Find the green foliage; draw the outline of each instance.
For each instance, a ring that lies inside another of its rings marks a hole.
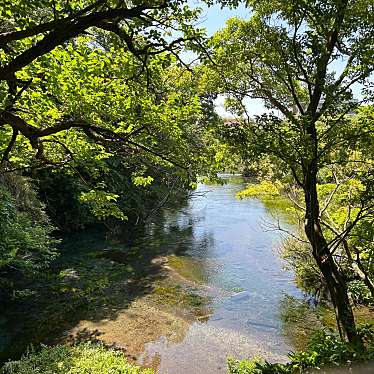
[[[240,361],[235,359],[229,358],[227,362],[228,366],[228,372],[231,374],[257,374],[261,373],[261,368],[257,367],[262,364],[262,362],[261,358],[256,357],[250,360],[248,359],[244,359]]]
[[[108,217],[114,217],[122,221],[127,220],[127,218],[116,204],[119,194],[110,193],[100,190],[91,190],[88,192],[82,192],[80,197],[81,201],[87,203],[91,208],[91,210],[94,216],[104,219]]]
[[[287,263],[286,267],[293,271],[295,275],[295,282],[298,287],[321,302],[325,301],[329,299],[327,285],[322,275],[315,262],[308,244],[292,238],[288,238],[283,244],[279,254]],[[344,252],[340,252],[341,260],[341,265],[345,275],[348,280],[347,284],[350,297],[354,304],[373,305],[373,297],[369,289],[362,280],[357,277],[351,267],[347,265],[347,259]],[[369,277],[373,277],[373,270],[368,270]]]
[[[171,206],[175,201],[186,198],[190,189],[194,188],[190,181],[178,175],[177,167],[159,165],[139,166],[137,158],[122,159],[121,157],[113,157],[105,161],[110,172],[99,172],[94,176],[85,170],[84,165],[80,165],[74,170],[67,168],[59,170],[34,172],[33,176],[38,182],[41,197],[46,204],[48,213],[53,221],[62,231],[75,231],[86,227],[92,224],[103,224],[113,232],[118,229],[122,230],[137,224],[140,226],[144,224],[146,220],[160,208],[166,205]]]
[[[324,279],[313,258],[309,244],[298,241],[292,238],[288,238],[284,243],[281,250],[281,256],[287,263],[286,267],[294,272],[295,276],[295,282],[299,288],[300,288],[308,294],[313,296],[320,300],[325,300],[327,297],[327,287]]]
[[[350,338],[354,340],[354,319],[346,290],[348,281],[362,279],[374,298],[373,271],[373,174],[373,93],[370,89],[370,77],[374,70],[373,53],[372,13],[373,1],[337,1],[313,2],[294,0],[288,2],[262,0],[246,2],[252,11],[249,19],[235,18],[228,20],[225,28],[217,32],[209,41],[213,56],[206,60],[207,75],[210,79],[210,89],[226,96],[227,109],[237,118],[236,122],[221,127],[222,141],[248,165],[270,160],[279,171],[271,178],[281,180],[303,218],[305,235],[301,235],[301,241],[309,241],[310,245],[301,250],[302,257],[297,252],[297,248],[287,254],[300,275],[299,279],[307,290],[320,288],[319,275],[312,266],[314,260],[329,282],[325,282],[330,289],[329,296],[340,311],[337,316]],[[247,104],[249,99],[261,99],[267,110],[263,115],[251,118]],[[359,81],[366,104],[356,98],[352,89]],[[332,67],[338,61],[343,65],[338,73]],[[248,190],[248,196],[260,192]]]
[[[281,184],[276,182],[274,183],[266,180],[262,180],[260,183],[256,184],[250,184],[243,190],[239,192],[238,192],[236,196],[241,199],[244,198],[251,197],[255,197],[272,196],[270,197],[280,196],[280,194]]]
[[[135,186],[142,186],[144,187],[152,183],[153,179],[154,181],[153,177],[149,176],[145,177],[141,176],[133,176],[133,182]]]
[[[161,156],[168,152],[171,162],[185,163],[187,154],[186,141],[196,125],[194,122],[200,118],[200,106],[197,96],[183,94],[184,85],[178,75],[183,73],[176,68],[168,69],[175,62],[164,56],[154,57],[148,69],[148,76],[141,75],[136,79],[132,79],[133,74],[141,74],[141,67],[137,59],[129,52],[121,48],[106,50],[101,47],[94,48],[90,39],[82,37],[76,40],[74,44],[58,48],[29,67],[22,75],[23,79],[30,79],[39,71],[43,71],[43,78],[35,78],[32,85],[24,93],[22,99],[15,106],[27,113],[29,108],[33,108],[32,115],[24,114],[23,119],[37,128],[56,125],[62,128],[65,121],[74,121],[78,125],[46,137],[43,146],[43,154],[53,163],[69,161],[75,166],[84,163],[87,171],[92,175],[108,170],[104,160],[114,154],[130,155],[136,151],[141,152],[152,163],[170,164]],[[19,137],[15,145],[16,152],[12,153],[9,161],[15,165],[24,166],[36,163],[26,138]],[[96,128],[93,132],[79,129],[78,123]],[[3,149],[7,145],[9,138],[4,138]],[[116,141],[108,139],[119,136]]]
[[[336,333],[325,330],[321,330],[315,333],[310,340],[305,351],[298,352],[289,354],[289,362],[285,364],[274,363],[270,363],[260,358],[255,358],[251,360],[247,359],[240,361],[232,359],[228,359],[228,372],[231,374],[292,374],[303,373],[307,369],[318,369],[325,366],[331,366],[348,365],[354,362],[361,362],[373,360],[374,356],[374,331],[373,326],[364,326],[359,329],[359,335],[363,338],[364,346],[358,346],[353,343],[342,341]]]
[[[52,236],[53,229],[44,211],[44,208],[39,201],[35,192],[30,186],[29,181],[19,176],[15,175],[2,178],[0,185],[0,283],[2,287],[2,292],[9,293],[12,289],[14,280],[21,276],[32,276],[38,274],[48,266],[51,260],[55,258],[57,254],[55,246],[57,242]]]
[[[132,193],[138,187],[148,188],[158,172],[159,185],[167,185],[160,176],[164,170],[171,171],[177,177],[187,180],[186,185],[196,178],[196,173],[208,164],[203,151],[206,147],[201,137],[204,128],[214,117],[210,95],[199,95],[196,78],[179,64],[177,56],[183,47],[196,48],[194,42],[202,37],[202,31],[192,27],[200,9],[190,9],[184,0],[171,1],[166,4],[134,2],[130,4],[116,1],[36,1],[31,5],[26,1],[7,2],[0,11],[0,20],[4,21],[2,28],[12,36],[19,29],[22,35],[6,41],[7,47],[0,50],[0,134],[0,152],[7,163],[2,162],[1,169],[29,169],[50,165],[59,176],[55,179],[69,181],[68,189],[58,185],[57,192],[72,193],[71,202],[58,202],[55,195],[45,196],[46,200],[57,202],[50,211],[54,217],[58,206],[65,208],[59,213],[70,226],[81,227],[98,219],[123,220],[136,214],[137,204],[132,203],[139,198]],[[10,82],[1,74],[19,58],[23,60],[36,43],[44,43],[51,33],[51,40],[23,65],[18,65]],[[121,175],[129,187],[128,178],[132,174],[135,188],[130,187],[126,204],[124,195],[118,193],[111,174]],[[65,32],[84,19],[97,19],[97,14],[108,12],[109,16],[93,25],[84,22],[77,32],[65,39]],[[20,129],[8,116],[13,116],[29,130]],[[19,95],[14,95],[11,81],[15,83]],[[120,12],[112,24],[109,15]],[[173,44],[170,39],[176,33],[180,38]],[[144,14],[153,21],[143,19]]]
[[[93,216],[87,204],[81,202],[79,198],[82,192],[87,192],[88,188],[83,187],[85,184],[79,176],[66,169],[54,170],[45,169],[34,171],[33,176],[35,182],[38,188],[40,198],[44,203],[46,207],[46,211],[52,222],[61,230],[66,232],[80,230],[97,221]]]
[[[154,372],[149,369],[142,369],[127,362],[122,353],[103,347],[105,346],[87,343],[74,346],[68,346],[60,345],[53,347],[44,346],[38,351],[32,350],[25,355],[18,361],[7,362],[1,372],[4,374],[40,374],[44,373],[75,374],[105,374],[151,374]]]
[[[362,280],[353,280],[348,283],[348,291],[355,304],[372,305],[374,301],[369,289],[368,288]],[[373,273],[374,272],[369,273],[372,275]]]

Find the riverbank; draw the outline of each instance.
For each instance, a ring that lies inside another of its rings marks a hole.
[[[95,341],[101,340],[108,345],[116,344],[113,339],[101,339],[101,335],[110,330],[98,331],[96,327],[91,329],[87,327],[83,321],[94,326],[103,324],[107,321],[119,321],[123,331],[128,331],[126,338],[117,343],[126,348],[126,354],[132,359],[144,349],[144,343],[153,338],[158,339],[162,333],[167,335],[167,330],[174,332],[176,327],[181,331],[186,331],[188,324],[198,317],[206,316],[205,306],[209,298],[192,293],[187,283],[184,285],[179,279],[177,284],[171,275],[172,271],[165,266],[166,257],[161,256],[158,252],[146,254],[137,249],[106,241],[99,233],[87,232],[83,235],[74,235],[66,242],[61,255],[54,265],[53,272],[47,275],[42,284],[32,284],[33,293],[28,297],[15,300],[7,305],[1,320],[1,348],[2,360],[19,357],[29,344],[47,343],[52,344],[90,340]],[[180,310],[175,315],[169,310],[177,304]]]
[[[261,227],[261,219],[271,219],[260,201],[238,201],[234,195],[243,187],[243,183],[223,185],[199,186],[198,196],[190,201],[189,205],[175,210],[165,210],[129,245],[107,241],[100,233],[90,231],[65,238],[60,257],[54,262],[52,270],[39,285],[32,285],[35,293],[9,305],[1,323],[3,334],[1,342],[2,359],[18,358],[29,344],[52,344],[84,340],[102,340],[105,344],[120,347],[130,359],[154,367],[172,372],[175,365],[183,366],[193,359],[196,367],[187,369],[192,373],[207,369],[217,372],[225,372],[226,356],[243,357],[250,355],[262,355],[273,361],[284,361],[290,347],[282,334],[278,306],[284,292],[296,296],[300,294],[292,283],[292,275],[284,271],[274,249],[281,238],[277,233],[264,233]]]
[[[272,361],[284,361],[285,356],[271,353],[254,340],[228,329],[201,328],[205,321],[211,317],[212,298],[240,295],[238,291],[228,291],[207,286],[203,284],[197,261],[192,267],[191,258],[172,255],[168,256],[150,255],[135,259],[118,244],[108,248],[109,243],[90,233],[82,239],[72,238],[71,244],[65,248],[65,254],[59,261],[60,270],[55,277],[51,277],[45,288],[36,295],[36,299],[24,300],[24,304],[13,310],[13,315],[8,315],[7,323],[12,326],[8,339],[13,339],[16,350],[7,350],[8,357],[17,358],[29,343],[37,344],[41,342],[48,344],[75,344],[88,341],[102,343],[106,346],[121,350],[129,361],[155,370],[159,367],[160,362],[156,347],[161,350],[163,345],[178,344],[185,340],[191,325],[195,325],[194,334],[187,337],[187,344],[193,344],[196,348],[196,342],[200,341],[199,349],[209,350],[212,345],[221,346],[222,350],[216,353],[217,359],[209,364],[214,372],[218,362],[220,370],[225,371],[226,363],[226,355],[223,347],[228,344],[243,356],[250,352],[266,356]],[[73,250],[73,245],[79,245],[80,251]]]
[[[293,273],[284,270],[284,264],[278,256],[284,238],[280,232],[266,230],[267,225],[280,221],[292,230],[294,224],[287,213],[287,205],[284,200],[237,200],[236,195],[245,185],[236,179],[234,183],[222,185],[200,185],[197,196],[187,205],[174,210],[165,210],[128,244],[108,241],[103,234],[92,231],[82,232],[65,238],[61,256],[53,263],[52,269],[39,284],[30,285],[33,292],[7,306],[0,320],[2,360],[19,358],[30,344],[78,344],[89,341],[113,348],[118,351],[132,364],[161,373],[209,374],[226,373],[228,358],[262,357],[271,363],[287,363],[291,358],[286,354],[292,350],[304,350],[310,337],[317,330],[325,326],[335,328],[335,319],[332,310],[325,306],[311,307],[293,283]],[[355,315],[360,323],[374,321],[373,308],[355,308]]]
[[[187,206],[173,210],[165,210],[129,245],[107,241],[100,233],[90,231],[65,238],[61,257],[54,262],[52,271],[30,297],[10,305],[4,319],[0,322],[4,332],[2,358],[18,358],[28,345],[70,343],[85,341],[103,342],[107,346],[119,349],[131,362],[163,372],[191,374],[202,373],[226,373],[227,357],[241,358],[260,356],[271,362],[286,362],[288,351],[304,347],[307,339],[321,322],[305,302],[303,295],[293,283],[293,274],[285,270],[278,251],[283,239],[281,232],[264,230],[263,223],[283,219],[284,214],[278,217],[260,199],[238,200],[235,195],[243,188],[244,184],[199,185],[198,194]],[[283,222],[288,226],[292,224],[285,217]]]
[[[274,353],[268,350],[259,341],[229,329],[210,327],[206,328],[205,323],[212,315],[212,298],[217,297],[240,297],[241,292],[230,292],[205,286],[199,278],[190,274],[186,279],[185,275],[190,269],[190,260],[173,256],[155,258],[152,262],[161,264],[162,278],[156,280],[152,285],[152,291],[138,298],[125,308],[118,310],[115,318],[108,318],[94,321],[90,320],[81,320],[77,326],[67,332],[60,342],[75,342],[88,339],[101,342],[107,346],[122,350],[125,355],[130,361],[157,371],[160,365],[160,358],[158,353],[167,350],[171,346],[191,346],[190,354],[199,350],[201,354],[205,351],[209,358],[211,347],[221,347],[219,352],[215,351],[215,360],[206,364],[207,373],[226,370],[226,351],[229,347],[239,356],[243,357],[250,352],[254,355],[261,355],[273,362],[285,362],[287,356]],[[174,363],[174,370],[180,369],[181,362],[175,357],[170,357],[168,363]],[[189,365],[184,370],[189,373],[197,369]]]

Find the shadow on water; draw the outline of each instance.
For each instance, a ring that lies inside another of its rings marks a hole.
[[[299,326],[309,312],[301,302],[303,296],[293,283],[293,274],[284,270],[276,251],[282,240],[280,232],[266,231],[260,226],[263,219],[275,223],[274,208],[256,199],[239,200],[234,196],[246,185],[239,178],[224,185],[199,185],[196,197],[175,209],[165,209],[141,232],[137,232],[131,245],[107,242],[103,234],[92,231],[69,236],[64,242],[61,255],[44,281],[34,285],[37,291],[35,295],[8,306],[0,322],[2,359],[19,356],[29,343],[54,343],[70,337],[63,334],[75,330],[71,340],[102,340],[109,343],[136,344],[138,349],[126,354],[137,356],[139,362],[157,369],[161,372],[192,374],[225,373],[226,356],[241,358],[259,354],[271,361],[285,361],[288,350],[301,347],[310,333]],[[316,325],[314,318],[308,316],[308,325]],[[281,216],[287,226],[292,224]]]
[[[322,323],[319,317],[320,312],[316,306],[310,304],[304,299],[299,299],[285,294],[279,305],[279,313],[282,324],[282,333],[289,341],[294,350],[304,350],[312,334],[323,327]]]
[[[54,263],[51,270],[40,282],[26,285],[35,292],[30,296],[10,302],[2,306],[0,321],[0,361],[19,357],[30,344],[36,345],[40,343],[52,344],[67,338],[64,333],[70,330],[82,320],[94,322],[117,319],[119,313],[130,306],[133,302],[155,291],[159,292],[158,297],[162,299],[164,291],[169,299],[172,291],[175,297],[187,297],[186,302],[202,304],[197,297],[186,296],[180,288],[169,288],[162,283],[166,276],[163,262],[156,259],[172,254],[183,254],[190,246],[193,241],[191,227],[166,224],[172,211],[166,210],[157,216],[156,222],[149,224],[130,246],[105,240],[104,233],[92,229],[83,233],[74,234],[64,238],[61,254]],[[84,340],[99,341],[101,332],[85,328],[75,333],[74,341]],[[194,243],[204,248],[204,243]]]

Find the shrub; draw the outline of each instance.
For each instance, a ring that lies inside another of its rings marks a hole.
[[[355,304],[360,304],[369,305],[374,303],[374,301],[371,294],[369,289],[364,283],[362,280],[354,280],[348,283],[348,291],[352,299]]]
[[[20,275],[27,277],[39,273],[49,265],[50,261],[56,257],[57,253],[55,246],[58,242],[51,236],[54,229],[50,223],[43,206],[38,199],[36,193],[26,179],[20,176],[13,176],[0,179],[0,279],[1,293],[6,295],[14,292],[14,280],[20,281]]]
[[[2,374],[73,374],[153,374],[153,371],[149,369],[142,369],[127,362],[122,353],[104,347],[104,346],[91,343],[85,343],[75,346],[60,345],[53,347],[44,346],[40,351],[36,352],[32,350],[24,356],[18,361],[12,361],[5,364],[2,370]]]
[[[367,325],[360,328],[359,332],[364,342],[364,347],[355,345],[341,340],[338,334],[329,330],[321,330],[315,333],[311,339],[305,351],[288,354],[290,360],[287,364],[270,363],[262,359],[256,358],[251,360],[247,359],[241,361],[232,359],[228,359],[228,372],[231,374],[289,374],[304,373],[306,369],[317,369],[324,366],[328,366],[347,365],[353,362],[360,362],[374,360],[374,327]]]
[[[279,182],[274,183],[266,180],[264,180],[257,184],[248,184],[246,188],[242,191],[238,192],[236,196],[240,199],[250,197],[256,197],[261,196],[259,197],[270,196],[275,197],[275,196],[279,197],[280,196],[280,192],[281,186]]]

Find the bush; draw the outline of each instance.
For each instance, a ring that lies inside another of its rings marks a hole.
[[[374,302],[371,293],[369,289],[364,283],[362,280],[354,280],[348,283],[348,291],[351,297],[351,298],[355,304],[372,305]]]
[[[49,265],[50,261],[56,257],[57,253],[55,246],[57,242],[52,236],[53,228],[44,210],[44,206],[39,201],[35,192],[26,179],[19,176],[9,176],[0,180],[0,283],[1,291],[4,295],[11,294],[14,290],[14,280],[20,281],[20,276],[30,276],[39,273]]]
[[[237,193],[237,198],[241,199],[251,197],[262,197],[267,196],[278,197],[281,195],[280,192],[281,187],[280,183],[275,183],[265,180],[264,180],[257,184],[248,184],[245,189]]]
[[[337,333],[327,330],[323,330],[316,332],[309,342],[305,351],[288,354],[290,360],[287,364],[270,363],[262,359],[256,358],[251,360],[247,359],[241,361],[232,359],[228,359],[228,372],[231,374],[290,374],[303,373],[305,369],[317,369],[324,366],[330,366],[347,365],[353,362],[360,362],[374,360],[374,327],[368,325],[360,328],[359,332],[364,342],[364,347],[355,345],[341,340]]]
[[[295,275],[295,281],[296,285],[308,294],[319,300],[325,300],[329,298],[328,294],[327,285],[322,274],[318,268],[313,257],[311,248],[309,244],[301,242],[293,238],[286,238],[280,251],[281,258],[286,261],[288,270],[289,268]]]
[[[2,374],[84,374],[153,374],[153,371],[149,369],[142,369],[127,362],[122,353],[106,348],[101,345],[97,345],[90,343],[86,343],[75,346],[71,346],[61,345],[53,347],[44,346],[39,352],[31,351],[24,356],[18,361],[12,361],[5,364],[2,370]]]

